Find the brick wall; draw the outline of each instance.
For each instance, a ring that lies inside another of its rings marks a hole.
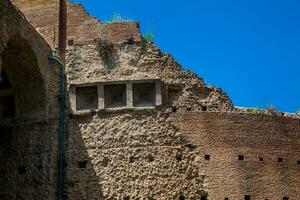
[[[203,112],[199,113],[178,114],[173,116],[174,122],[191,142],[197,145],[198,151],[203,163],[203,169],[207,179],[209,197],[213,200],[226,199],[244,199],[244,195],[251,195],[251,200],[272,199],[282,199],[286,196],[293,200],[300,199],[300,164],[298,163],[300,159],[300,120],[274,116],[249,114]],[[244,156],[244,160],[239,160],[239,156]],[[205,155],[209,156],[209,160],[205,160]],[[284,162],[278,162],[281,157]]]
[[[125,23],[127,22],[113,23],[102,23],[97,19],[89,15],[84,9],[80,3],[75,3],[67,2],[67,39],[69,44],[81,45],[94,44],[96,39],[101,39],[113,43],[125,42],[129,39],[133,39],[135,41],[142,41],[138,23],[133,22]],[[48,1],[42,0],[12,0],[32,24],[51,45],[57,46],[58,42],[58,0],[52,0]]]

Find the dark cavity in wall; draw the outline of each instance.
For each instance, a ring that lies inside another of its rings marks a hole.
[[[238,158],[240,161],[244,160],[244,156],[243,155],[239,155]]]
[[[76,90],[76,109],[79,110],[96,110],[98,107],[98,95],[97,86],[90,86],[88,87],[77,87]]]
[[[251,196],[249,195],[245,195],[244,200],[251,200]]]
[[[205,155],[205,160],[210,160],[210,155]]]
[[[183,193],[180,193],[179,196],[179,200],[185,200],[185,197]]]
[[[183,157],[182,153],[178,152],[175,157],[177,161],[182,161]]]
[[[77,165],[79,169],[80,167],[82,169],[87,167],[88,161],[84,160],[85,161],[78,161]]]
[[[104,87],[105,105],[106,108],[110,108],[123,107],[127,105],[126,92],[126,85],[124,84],[112,84],[110,85],[105,85]]]
[[[207,200],[207,195],[201,195],[201,196],[200,200]]]
[[[150,106],[150,107],[155,105],[155,84],[153,83],[136,83],[132,85],[133,89],[133,105],[136,106],[141,107],[145,107]]]

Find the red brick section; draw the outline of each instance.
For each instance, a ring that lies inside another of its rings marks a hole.
[[[174,115],[174,124],[179,127],[184,134],[188,141],[196,145],[199,152],[200,157],[203,161],[203,169],[206,177],[210,199],[244,199],[245,195],[251,195],[251,199],[283,199],[285,196],[295,200],[300,198],[300,166],[298,162],[300,159],[300,120],[274,116],[233,113],[222,113],[205,112],[201,113],[196,113],[180,114]],[[210,159],[205,161],[205,155],[209,155]],[[239,160],[239,156],[243,156],[245,160]],[[279,162],[281,157],[284,162]]]
[[[82,45],[95,44],[95,40],[100,39],[113,43],[118,43],[125,42],[130,39],[137,41],[141,41],[142,39],[139,28],[139,24],[134,22],[130,23],[123,22],[117,23],[102,23],[97,19],[89,15],[79,3],[73,3],[67,2],[67,39],[69,44]],[[12,0],[20,9],[26,17],[48,42],[50,45],[58,46],[58,38],[59,4],[59,0]]]
[[[107,23],[101,24],[101,39],[107,41],[114,43],[119,43],[126,42],[130,40],[138,42],[142,41],[142,37],[141,36],[139,27],[139,23],[131,22],[125,23],[127,22],[117,22],[113,23]]]
[[[67,18],[68,18],[67,24],[68,40],[73,40],[73,43],[78,45],[93,44],[96,38],[99,38],[100,32],[100,22],[94,17],[89,16],[89,15],[84,9],[81,4],[77,3],[68,3],[67,6],[68,4],[67,10],[68,8],[68,14]]]
[[[46,40],[51,46],[58,46],[58,27],[59,11],[58,13],[59,7],[58,0],[12,0],[12,1],[23,13],[27,19],[39,32]]]

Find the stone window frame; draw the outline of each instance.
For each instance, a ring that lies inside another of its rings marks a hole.
[[[154,109],[157,107],[162,105],[162,81],[158,79],[144,79],[140,80],[129,80],[107,81],[97,82],[91,83],[75,84],[71,84],[69,87],[70,100],[71,110],[73,114],[81,114],[104,110],[111,110],[136,109]],[[134,106],[133,103],[133,84],[135,84],[136,83],[154,83],[155,85],[155,105],[153,106],[146,106],[148,107],[142,106]],[[81,87],[90,87],[88,86],[93,87],[97,86],[98,96],[98,108],[93,110],[77,110],[76,105],[76,88]],[[111,85],[113,84],[126,84],[126,99],[127,105],[123,107],[107,108],[105,105],[104,86],[107,85]]]

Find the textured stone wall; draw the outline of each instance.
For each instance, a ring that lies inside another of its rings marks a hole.
[[[0,127],[0,200],[18,200],[22,199],[27,200],[54,199],[56,195],[57,173],[57,140],[58,127],[56,122],[51,123],[32,123],[15,125],[8,127]]]
[[[234,109],[230,100],[225,93],[219,89],[206,87],[202,79],[195,74],[185,70],[169,55],[162,52],[153,44],[145,42],[136,42],[133,44],[123,43],[119,44],[107,43],[101,40],[98,44],[81,46],[69,46],[67,50],[66,57],[67,66],[66,71],[68,84],[80,84],[104,81],[132,80],[153,79],[159,79],[163,81],[164,85],[164,103],[170,107],[175,107],[180,111],[189,110],[232,110]],[[174,90],[172,99],[168,96]]]
[[[178,199],[180,195],[188,199],[197,199],[204,194],[203,175],[201,171],[201,164],[194,148],[188,144],[183,135],[173,126],[169,122],[170,116],[157,111],[151,111],[129,112],[124,111],[114,113],[98,114],[93,116],[75,117],[70,121],[68,133],[67,150],[67,167],[66,190],[69,199]]]
[[[244,195],[251,195],[251,199],[257,200],[264,199],[283,199],[283,197],[288,197],[293,200],[300,199],[300,163],[300,120],[282,117],[259,114],[251,114],[202,112],[204,113],[189,113],[174,115],[173,122],[193,144],[197,146],[198,155],[201,159],[202,167],[207,180],[207,191],[210,199],[214,200],[227,198],[232,199],[244,199]],[[205,155],[209,155],[210,159],[205,161]],[[239,160],[239,155],[244,156],[244,160]],[[283,162],[278,162],[279,157],[283,159]]]

